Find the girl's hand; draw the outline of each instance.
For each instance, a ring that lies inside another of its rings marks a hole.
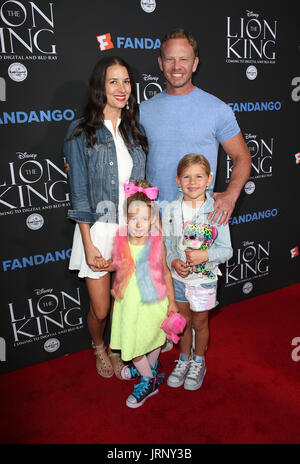
[[[106,261],[105,260],[105,265],[103,270],[104,270],[108,272],[114,272],[115,270],[115,269],[112,263],[114,262],[112,261],[114,260],[110,259]]]
[[[172,302],[169,301],[167,316],[168,314],[168,317],[171,312],[176,313],[180,312],[179,311],[179,309],[176,303],[176,301],[172,301]]]
[[[189,274],[189,269],[188,271],[189,265],[189,264],[182,261],[183,260],[178,259],[174,259],[171,264],[176,271],[178,275],[184,278]]]
[[[209,258],[208,256],[208,252],[205,250],[198,250],[186,249],[185,252],[187,259],[188,263],[192,266],[193,266],[207,262]]]

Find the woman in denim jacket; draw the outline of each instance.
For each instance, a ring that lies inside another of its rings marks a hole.
[[[91,76],[89,86],[90,94],[84,117],[72,123],[67,132],[64,144],[64,151],[69,169],[69,177],[73,210],[68,210],[68,217],[76,222],[69,268],[79,270],[79,276],[86,279],[90,300],[90,310],[88,316],[88,326],[93,342],[96,358],[96,366],[98,374],[107,378],[116,374],[120,379],[120,372],[123,366],[119,353],[109,351],[107,355],[103,340],[103,334],[110,305],[110,278],[112,242],[118,225],[125,222],[123,207],[125,197],[123,184],[144,178],[147,147],[147,141],[138,125],[138,106],[132,91],[132,81],[129,67],[120,57],[105,57],[97,63]]]

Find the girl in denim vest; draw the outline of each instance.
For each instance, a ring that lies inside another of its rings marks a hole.
[[[209,215],[214,209],[214,201],[208,192],[209,187],[212,181],[212,175],[208,161],[203,155],[190,154],[183,157],[178,164],[176,181],[181,192],[176,201],[170,203],[163,211],[163,228],[166,236],[167,262],[172,272],[175,298],[180,314],[186,319],[187,324],[180,341],[180,356],[176,366],[167,381],[169,386],[176,388],[182,385],[188,390],[196,390],[201,387],[206,370],[205,353],[209,338],[208,313],[218,304],[216,300],[218,275],[221,274],[217,265],[231,258],[232,254],[229,225],[211,225],[208,219]]]
[[[159,385],[163,381],[164,375],[159,373],[158,364],[158,358],[161,348],[167,338],[160,326],[169,313],[178,311],[174,298],[171,274],[166,262],[164,244],[161,237],[157,231],[150,230],[159,217],[152,200],[157,198],[157,187],[151,187],[147,180],[125,185],[127,200],[127,227],[119,229],[115,238],[113,252],[113,269],[117,270],[111,294],[115,297],[110,344],[112,349],[120,350],[123,361],[132,361],[132,363],[124,367],[121,374],[124,379],[141,377],[140,383],[136,384],[132,393],[127,399],[126,405],[131,408],[138,408],[150,397],[157,393]]]
[[[64,144],[64,151],[69,169],[71,196],[73,209],[68,211],[68,217],[76,222],[69,268],[79,270],[79,277],[85,278],[90,298],[90,310],[88,316],[88,324],[96,357],[96,367],[99,375],[108,378],[115,374],[121,379],[120,373],[123,366],[119,353],[109,350],[108,355],[102,339],[110,304],[110,276],[109,269],[113,238],[118,225],[125,223],[123,215],[124,191],[123,184],[144,177],[147,142],[139,127],[138,120],[138,106],[133,92],[134,88],[128,66],[120,57],[104,57],[96,64],[90,79],[89,98],[84,117],[71,123]]]

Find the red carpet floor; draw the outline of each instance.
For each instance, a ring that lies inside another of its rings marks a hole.
[[[210,320],[211,338],[207,356],[207,372],[202,388],[194,392],[185,391],[183,387],[173,390],[165,384],[161,386],[159,394],[150,399],[138,410],[130,410],[124,404],[133,387],[132,381],[119,381],[116,377],[106,380],[95,374],[93,350],[87,350],[15,371],[1,376],[0,397],[1,405],[0,443],[35,444],[227,444],[300,444],[300,361],[292,360],[292,350],[300,359],[300,350],[296,351],[292,343],[293,338],[300,337],[300,283],[217,310]],[[160,356],[164,372],[170,374],[179,350],[175,349]]]

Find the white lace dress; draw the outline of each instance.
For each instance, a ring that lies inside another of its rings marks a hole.
[[[129,153],[121,135],[118,129],[121,120],[119,118],[115,135],[111,120],[104,120],[105,125],[110,131],[113,137],[116,148],[118,166],[119,188],[119,203],[118,207],[119,217],[119,224],[96,222],[90,229],[91,239],[93,243],[105,259],[110,259],[112,250],[114,236],[119,225],[125,225],[124,209],[125,195],[124,188],[124,184],[129,182],[132,169],[132,159]],[[72,250],[69,266],[70,270],[79,270],[78,276],[82,278],[87,277],[97,279],[108,273],[105,271],[95,272],[90,269],[86,262],[84,249],[80,230],[78,224],[76,224],[74,232]]]

